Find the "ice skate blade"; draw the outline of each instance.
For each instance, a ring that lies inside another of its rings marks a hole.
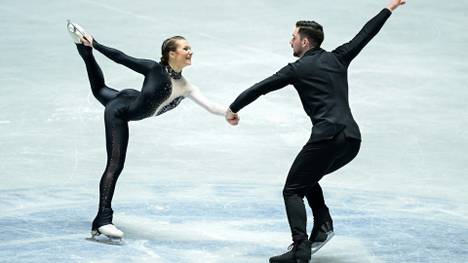
[[[313,242],[311,245],[311,255],[312,255],[318,251],[320,249],[328,242],[330,241],[330,239],[336,234],[333,232],[328,232],[327,235],[327,239],[325,241],[321,242]]]
[[[297,263],[311,263],[311,260],[296,259],[296,260],[289,261],[287,262],[294,263],[292,262]],[[273,263],[280,263],[280,261],[279,261],[273,260],[273,261],[271,260],[268,262]],[[285,262],[283,261],[281,261],[281,262]]]
[[[91,237],[86,238],[86,240],[101,243],[111,245],[117,245],[119,246],[123,244],[123,242],[122,238],[118,237],[113,237],[104,235],[95,230],[94,229],[91,233]]]
[[[79,25],[72,23],[68,18],[67,23],[67,29],[71,37],[76,44],[82,44],[80,37],[84,37],[86,34],[82,28]]]

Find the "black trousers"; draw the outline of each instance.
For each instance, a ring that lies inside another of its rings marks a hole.
[[[340,132],[336,136],[329,140],[314,142],[309,141],[302,149],[294,161],[288,175],[283,191],[283,195],[285,203],[287,215],[292,234],[292,237],[295,242],[299,242],[308,238],[306,230],[307,218],[303,198],[306,197],[314,215],[314,225],[321,224],[323,220],[330,217],[324,198],[322,190],[318,182],[323,176],[333,172],[347,164],[356,156],[359,151],[361,141],[359,140],[345,137],[344,132]]]

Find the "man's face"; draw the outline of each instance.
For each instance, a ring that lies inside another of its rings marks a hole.
[[[293,32],[292,34],[292,38],[290,41],[291,46],[293,50],[293,56],[297,57],[301,57],[306,50],[305,49],[304,44],[304,40],[302,40],[298,31],[300,29],[297,27],[295,27]]]

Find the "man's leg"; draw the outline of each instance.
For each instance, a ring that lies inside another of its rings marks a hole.
[[[283,190],[283,195],[289,224],[292,232],[293,246],[292,250],[282,255],[270,258],[270,263],[293,262],[308,262],[311,256],[310,245],[306,229],[307,217],[303,199],[306,193],[315,186],[322,177],[333,162],[334,158],[335,148],[333,141],[327,141],[318,143],[307,143],[298,155],[293,163],[288,175],[285,186]]]
[[[306,144],[295,160],[289,172],[283,192],[288,219],[291,229],[293,240],[296,241],[307,239],[306,226],[306,213],[303,198],[306,194],[311,193],[311,189],[315,189],[315,193],[317,196],[313,203],[316,207],[325,206],[321,189],[317,182],[326,174],[327,169],[334,163],[334,146],[332,142],[318,143]]]
[[[325,203],[322,190],[318,182],[306,195],[309,205],[312,210],[314,218],[314,223],[310,238],[312,249],[312,254],[316,252],[334,236],[333,221],[330,215],[329,210]],[[340,143],[341,147],[339,147],[336,156],[336,158],[326,172],[326,175],[337,170],[349,163],[358,153],[360,146],[360,141],[353,139],[346,139],[343,134],[340,134],[338,140],[344,140],[344,143]]]
[[[320,217],[323,216],[327,217],[328,209],[328,208],[325,203],[323,192],[321,187],[319,183],[317,183],[306,193],[306,197],[309,205],[313,213],[314,218],[314,222],[316,221],[320,221]]]
[[[326,206],[322,189],[319,183],[317,183],[306,193],[306,197],[310,207],[313,213],[314,218],[314,222],[321,223],[329,218],[330,218],[328,207]],[[356,156],[359,151],[360,147],[360,140],[345,138],[345,142],[337,154],[335,159],[331,165],[324,174],[329,174],[339,169],[347,164],[353,160]]]
[[[309,205],[312,210],[314,219],[312,232],[311,233],[309,239],[311,243],[311,254],[314,254],[334,236],[333,221],[329,212],[328,208],[325,204],[323,192],[318,182],[306,195]]]

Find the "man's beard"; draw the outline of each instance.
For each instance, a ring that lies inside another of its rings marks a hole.
[[[293,51],[293,56],[295,57],[299,57],[301,56],[297,53],[299,52]]]

